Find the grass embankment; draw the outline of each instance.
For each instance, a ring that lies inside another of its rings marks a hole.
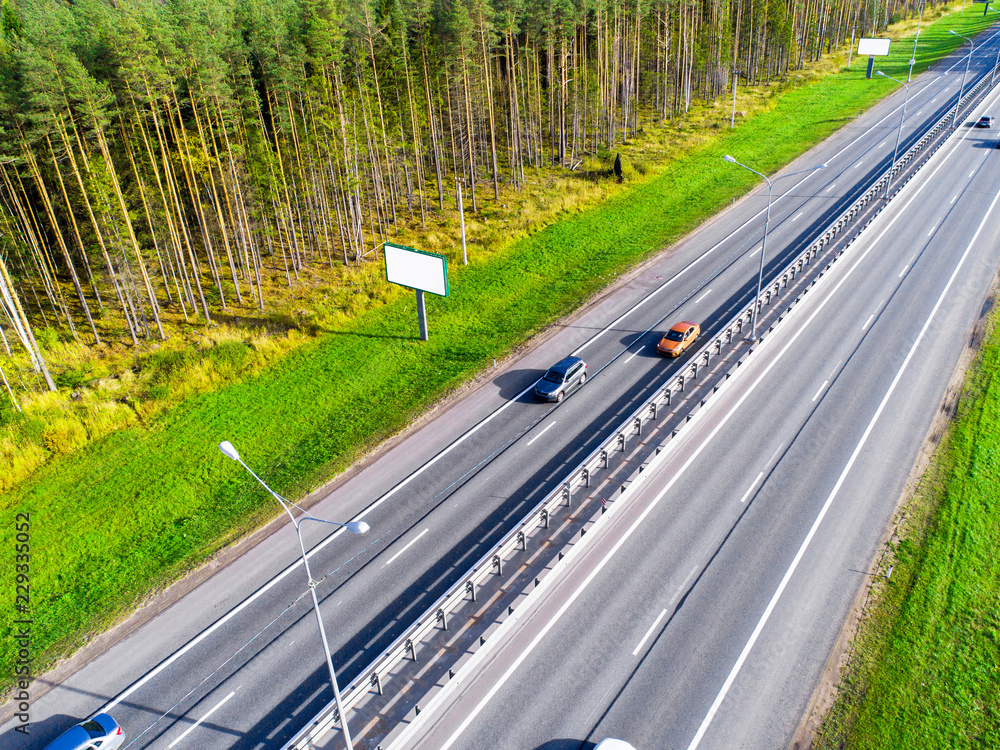
[[[825,749],[846,748],[1000,748],[1000,556],[1000,377],[1000,315],[993,315],[993,329],[969,375],[957,415],[908,507],[900,541],[884,565],[893,564],[891,578],[878,586],[873,609],[862,620],[837,701],[813,747]]]
[[[87,633],[104,628],[148,594],[276,512],[273,502],[215,449],[218,441],[229,438],[278,491],[294,496],[322,483],[459,384],[603,287],[615,276],[679,237],[753,185],[753,176],[721,161],[725,152],[768,172],[793,159],[892,89],[884,79],[865,81],[861,61],[851,71],[805,83],[776,95],[773,108],[749,119],[733,132],[710,129],[699,144],[597,206],[559,222],[462,267],[452,265],[451,298],[428,300],[431,341],[416,341],[412,293],[384,292],[384,305],[326,326],[315,341],[297,345],[273,367],[247,367],[260,356],[253,345],[237,339],[214,347],[214,367],[224,374],[255,372],[245,380],[191,396],[178,406],[151,413],[141,425],[114,432],[44,467],[3,498],[0,510],[0,546],[13,550],[16,512],[31,512],[32,651],[36,671],[81,643]],[[946,27],[971,35],[984,27],[980,14],[969,10],[923,31],[919,64],[925,66],[956,46]],[[9,686],[16,646],[7,617],[0,631],[0,688]],[[1,580],[0,609],[13,612],[14,565],[5,565]],[[910,49],[904,42],[882,68],[891,75],[903,76]],[[374,286],[381,272],[372,265],[361,279]]]

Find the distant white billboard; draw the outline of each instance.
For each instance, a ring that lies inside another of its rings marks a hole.
[[[446,256],[420,251],[410,248],[387,243],[383,246],[385,259],[386,277],[389,282],[441,296],[447,296],[449,292]]]
[[[861,38],[858,43],[858,47],[857,54],[864,56],[887,56],[889,53],[890,39],[868,38]]]

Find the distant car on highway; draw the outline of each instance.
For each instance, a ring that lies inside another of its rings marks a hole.
[[[551,367],[538,382],[535,387],[535,394],[540,400],[561,402],[570,390],[585,383],[587,376],[587,364],[579,357],[567,357]]]
[[[975,127],[986,128],[991,128],[994,122],[994,117],[992,116],[984,115],[975,123]]]
[[[125,736],[121,726],[108,714],[102,713],[96,715],[89,720],[76,725],[45,746],[44,750],[118,750],[124,744]]]
[[[674,357],[678,357],[695,342],[700,334],[700,325],[689,321],[683,321],[674,325],[665,333],[657,347],[657,352],[662,355]]]

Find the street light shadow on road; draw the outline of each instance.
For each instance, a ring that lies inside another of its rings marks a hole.
[[[596,747],[595,743],[587,741],[582,741],[578,739],[556,739],[545,742],[534,750],[592,750]]]
[[[499,388],[499,396],[504,399],[513,399],[531,386],[544,374],[543,370],[530,369],[506,370],[493,379],[493,384]],[[522,400],[534,400],[531,393],[523,395]]]

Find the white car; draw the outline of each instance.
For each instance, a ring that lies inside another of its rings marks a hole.
[[[109,715],[101,712],[89,720],[76,725],[45,746],[44,750],[118,750],[124,744],[125,736],[121,726]]]
[[[593,750],[636,750],[633,746],[626,741],[612,738],[606,738],[599,743]]]

